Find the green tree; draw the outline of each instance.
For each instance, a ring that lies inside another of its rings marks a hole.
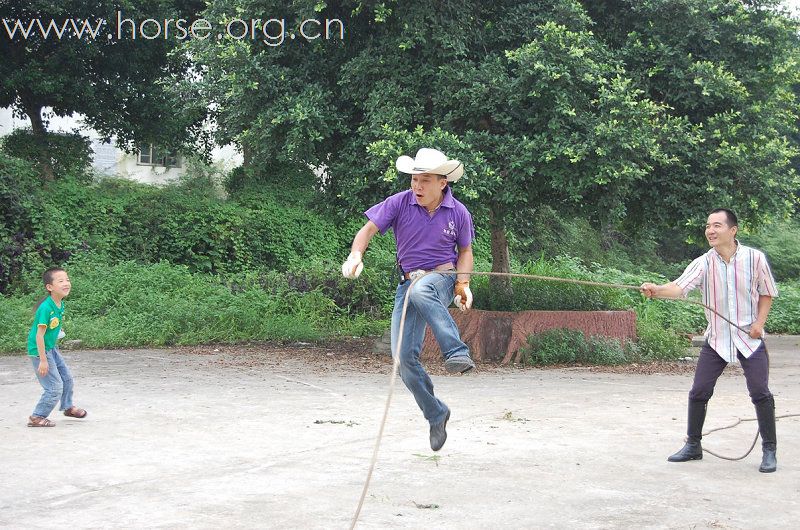
[[[800,108],[796,88],[800,82],[800,25],[785,14],[777,0],[603,0],[583,2],[596,23],[596,34],[619,52],[628,74],[651,100],[664,103],[670,116],[688,121],[685,137],[674,138],[667,149],[671,162],[655,166],[644,185],[631,193],[626,223],[633,228],[651,225],[683,229],[698,235],[708,210],[716,205],[734,208],[742,219],[753,225],[791,213],[799,178],[790,161],[799,154],[796,134]]]
[[[139,24],[146,19],[191,18],[205,4],[198,0],[141,0],[122,2],[107,0],[31,0],[24,2],[0,0],[0,19],[4,20],[0,33],[0,107],[11,106],[20,115],[28,118],[39,147],[40,170],[46,179],[54,178],[48,151],[47,126],[49,115],[68,116],[78,112],[85,117],[85,122],[107,140],[114,135],[119,146],[132,150],[138,141],[156,142],[170,148],[176,148],[200,136],[205,109],[201,101],[181,91],[181,82],[191,67],[187,57],[180,52],[180,41],[171,38],[145,39],[127,23],[122,24],[123,38],[105,38],[117,31],[118,14]],[[50,108],[52,113],[43,115],[44,108]]]
[[[508,271],[508,227],[523,226],[541,204],[589,219],[597,225],[635,229],[684,226],[712,203],[724,202],[743,211],[745,218],[785,212],[796,179],[787,166],[792,149],[787,140],[787,122],[797,106],[785,87],[797,73],[788,60],[794,25],[770,9],[757,13],[732,1],[678,1],[696,27],[659,11],[667,2],[621,3],[638,21],[643,38],[603,9],[588,10],[578,0],[500,1],[449,0],[433,4],[420,1],[294,1],[289,8],[266,0],[240,0],[210,7],[205,16],[223,19],[256,12],[286,12],[289,32],[305,18],[338,18],[344,23],[345,39],[288,40],[278,47],[254,40],[196,42],[193,52],[204,68],[204,91],[215,109],[221,142],[238,141],[256,167],[276,160],[326,169],[318,177],[327,204],[341,213],[352,212],[408,185],[393,169],[394,157],[430,144],[467,163],[467,174],[458,184],[457,193],[492,232],[493,270]],[[648,80],[648,55],[637,55],[640,43],[673,38],[673,49],[666,57],[693,57],[683,71],[666,71],[655,88]],[[734,40],[706,44],[724,57],[699,55],[692,47],[696,33],[716,28],[736,35]],[[702,120],[664,94],[684,94],[688,89],[702,99]],[[722,52],[737,39],[756,43],[739,52]],[[700,9],[718,6],[731,10],[734,20]],[[731,170],[751,168],[748,173],[731,179]]]

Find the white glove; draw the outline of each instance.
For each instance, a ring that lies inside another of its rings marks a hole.
[[[462,312],[472,308],[473,296],[469,287],[469,282],[458,282],[457,280],[454,290],[455,295],[453,302]]]
[[[349,254],[347,259],[342,266],[342,274],[345,278],[354,279],[358,277],[362,271],[363,267],[362,257],[362,253],[358,251],[354,251]]]
[[[59,340],[65,337],[66,335],[63,329],[60,329],[59,332],[57,339],[58,340]]]

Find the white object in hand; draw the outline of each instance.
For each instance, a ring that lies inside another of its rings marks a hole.
[[[354,251],[349,254],[347,259],[342,266],[342,274],[345,278],[354,279],[358,277],[362,271],[363,267],[362,257],[362,253],[358,251]]]
[[[59,340],[65,337],[66,335],[63,329],[60,329],[59,332],[57,339],[58,340]]]

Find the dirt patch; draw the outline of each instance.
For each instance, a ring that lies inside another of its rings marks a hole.
[[[252,367],[275,366],[291,361],[303,363],[312,372],[351,371],[363,373],[388,373],[391,368],[391,358],[387,355],[374,353],[374,337],[316,342],[265,342],[236,344],[171,347],[168,351],[176,355],[185,354],[207,356],[209,365],[225,367]],[[693,374],[695,367],[695,361],[684,361],[641,363],[613,366],[577,365],[556,365],[544,367],[533,367],[522,364],[503,365],[497,362],[476,362],[476,372],[508,372],[571,369],[602,373],[639,374]],[[436,360],[422,360],[426,368],[431,375],[448,375],[440,361]],[[737,366],[730,366],[725,372],[741,371]]]
[[[314,372],[322,372],[340,370],[368,373],[378,373],[387,372],[391,366],[391,359],[387,356],[377,355],[372,352],[374,339],[349,339],[336,341],[310,342],[260,342],[229,345],[205,345],[170,348],[170,352],[178,355],[185,354],[208,356],[208,364],[225,367],[255,367],[279,365],[288,362],[301,362]]]

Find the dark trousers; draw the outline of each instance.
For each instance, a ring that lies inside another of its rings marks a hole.
[[[707,402],[712,396],[716,382],[728,363],[718,355],[714,349],[706,342],[701,349],[694,377],[693,385],[689,393],[689,400],[694,401]],[[737,351],[737,357],[743,369],[751,401],[756,404],[773,396],[768,387],[769,371],[769,363],[768,352],[763,341],[757,350],[747,359]]]

